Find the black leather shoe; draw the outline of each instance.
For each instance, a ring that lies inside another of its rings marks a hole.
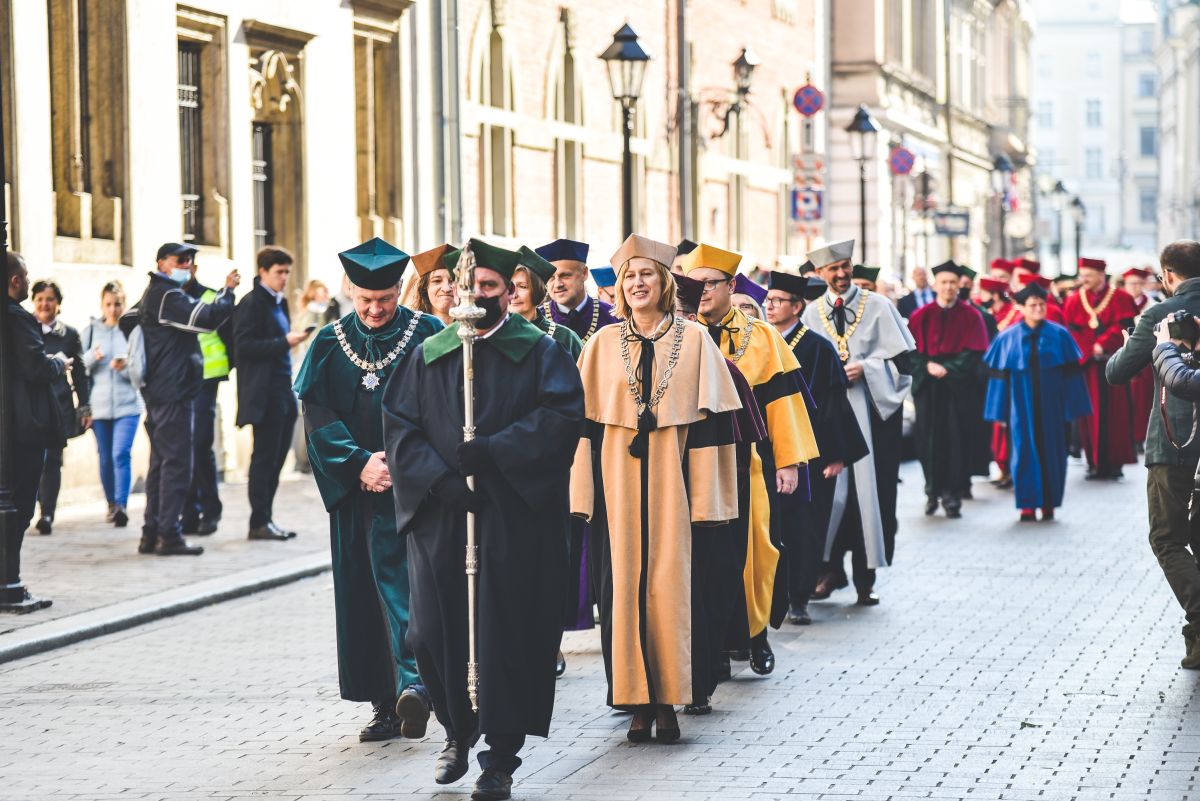
[[[390,702],[373,703],[374,718],[360,731],[359,738],[360,742],[368,742],[388,740],[400,736],[401,732],[401,722]]]
[[[749,659],[751,670],[758,675],[768,675],[773,672],[775,665],[775,658],[767,638],[766,631],[751,640],[750,659]]]
[[[859,591],[856,605],[861,606],[876,606],[880,604],[880,598],[873,591],[868,590],[864,591]]]
[[[844,572],[836,573],[828,573],[821,578],[811,596],[812,600],[821,600],[828,599],[834,591],[847,587],[849,582],[847,577]]]
[[[447,740],[436,761],[434,778],[436,783],[442,785],[456,782],[464,776],[468,769],[469,746],[453,740]]]
[[[652,729],[654,722],[653,707],[646,705],[635,707],[633,716],[627,734],[627,739],[632,742],[639,743],[649,742],[652,736]]]
[[[685,705],[683,709],[683,715],[700,716],[711,714],[712,710],[711,703],[706,702],[702,704],[693,704]]]
[[[931,516],[935,514],[938,508],[939,502],[936,497],[927,497],[927,499],[924,510],[925,516]]]
[[[962,514],[960,508],[946,508],[946,518],[951,519],[958,519],[962,518]]]
[[[565,674],[566,666],[566,660],[561,650],[559,650],[556,660],[555,671],[556,678],[560,678]]]
[[[248,535],[248,539],[253,540],[276,540],[280,541],[292,539],[297,535],[293,532],[289,532],[281,530],[272,522],[268,522],[267,524],[250,529]]]
[[[139,542],[137,550],[139,554],[148,555],[155,553],[157,542],[157,537],[147,535],[143,534]]]
[[[50,535],[52,532],[52,519],[47,516],[42,516],[35,525],[36,530],[42,535]]]
[[[179,540],[175,541],[160,540],[155,548],[154,553],[160,556],[195,556],[203,554],[204,550],[203,546],[193,546],[187,543],[184,539],[180,538]]]
[[[485,769],[475,783],[471,797],[473,801],[502,801],[511,797],[512,776],[494,769]]]
[[[400,734],[407,739],[419,739],[425,736],[430,715],[431,701],[427,692],[422,685],[411,685],[402,692],[395,705],[395,713],[400,721]]]
[[[120,528],[126,527],[129,521],[128,515],[124,507],[119,506],[115,507],[111,521],[115,527]]]
[[[189,526],[184,526],[183,531],[183,535],[208,536],[214,534],[218,529],[218,525],[217,521],[205,520]]]
[[[662,744],[673,744],[680,739],[681,733],[673,705],[659,705],[656,711],[655,725],[656,731],[656,739]]]
[[[812,619],[806,604],[801,604],[791,608],[788,613],[787,620],[790,624],[797,625],[812,625]]]

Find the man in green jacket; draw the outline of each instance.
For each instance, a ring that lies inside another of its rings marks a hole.
[[[1200,670],[1200,545],[1200,532],[1194,532],[1189,522],[1188,507],[1200,453],[1200,438],[1183,447],[1191,430],[1194,404],[1168,395],[1166,402],[1169,432],[1157,410],[1151,414],[1145,446],[1150,544],[1169,584],[1184,611],[1187,622],[1183,629],[1186,654],[1180,665],[1187,669]],[[1106,366],[1106,378],[1112,384],[1127,384],[1151,363],[1156,342],[1154,329],[1158,323],[1178,310],[1200,317],[1200,241],[1180,240],[1165,247],[1160,256],[1164,285],[1172,296],[1143,312],[1126,344],[1111,357]],[[1161,382],[1156,374],[1154,385],[1155,405],[1160,397]]]

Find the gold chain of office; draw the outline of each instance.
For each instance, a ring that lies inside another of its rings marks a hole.
[[[1088,324],[1090,328],[1094,330],[1100,327],[1099,317],[1107,308],[1115,295],[1116,287],[1110,286],[1103,299],[1096,307],[1092,307],[1086,288],[1080,290],[1079,294],[1080,300],[1084,310],[1090,317]]]
[[[839,335],[828,316],[823,313],[819,315],[823,326],[835,344],[842,362],[846,362],[850,359],[849,340],[863,319],[863,314],[869,290],[860,288],[860,297],[854,322],[847,325],[843,335]],[[837,308],[831,304],[831,308]]]
[[[600,310],[600,300],[592,298],[592,302],[593,310],[590,325],[587,332],[580,338],[585,345],[589,339],[596,332],[598,325]],[[548,298],[543,304],[542,309],[547,320],[553,324],[553,319],[551,309],[551,302]]]

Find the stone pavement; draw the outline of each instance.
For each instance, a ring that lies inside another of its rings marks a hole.
[[[55,629],[69,628],[75,619],[107,620],[125,609],[161,606],[161,595],[190,587],[234,588],[266,573],[285,574],[292,569],[310,573],[329,560],[328,519],[311,476],[287,472],[281,482],[276,502],[277,522],[298,532],[298,538],[287,542],[251,542],[246,537],[249,508],[245,483],[221,485],[221,495],[225,507],[220,529],[215,535],[189,538],[207,549],[201,557],[161,557],[137,554],[145,495],[132,495],[129,526],[120,530],[104,522],[105,504],[101,501],[59,508],[52,535],[42,536],[31,528],[22,548],[22,577],[34,593],[54,600],[51,608],[27,615],[0,617],[0,656],[14,639],[32,636],[23,630],[59,621]]]
[[[816,625],[772,633],[779,664],[773,677],[755,677],[745,668],[719,691],[713,716],[680,719],[685,739],[677,746],[632,745],[623,738],[629,719],[605,709],[603,674],[594,632],[567,636],[568,674],[560,683],[552,738],[529,743],[514,797],[606,801],[649,799],[1076,799],[1200,799],[1200,675],[1179,670],[1181,616],[1145,543],[1143,470],[1133,467],[1121,484],[1089,484],[1073,465],[1062,518],[1053,524],[1018,524],[1010,496],[980,484],[962,522],[920,516],[919,467],[905,465],[897,566],[881,574],[882,607],[859,610],[846,590],[815,606]],[[0,798],[104,801],[120,799],[261,799],[325,801],[408,798],[465,799],[474,774],[448,789],[432,784],[433,758],[440,745],[436,726],[427,741],[360,744],[356,735],[369,710],[338,699],[329,576],[323,576],[0,667],[0,728],[8,733],[0,757]]]

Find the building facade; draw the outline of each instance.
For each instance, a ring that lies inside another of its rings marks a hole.
[[[862,238],[859,205],[861,182],[852,136],[845,129],[861,104],[867,108],[882,129],[866,159],[866,262],[903,276],[915,265],[933,265],[949,257],[978,268],[994,255],[1020,253],[1031,245],[1030,184],[1032,161],[1028,139],[1029,49],[1033,28],[1026,2],[963,0],[847,0],[833,5],[833,105],[830,122],[832,207],[831,238]],[[916,157],[911,172],[901,175],[892,168],[889,156],[899,147]],[[960,235],[939,234],[940,214],[951,213]],[[995,158],[1002,154],[1014,167],[1005,177],[994,174]],[[1000,242],[1000,206],[1004,202],[1006,241]]]
[[[411,253],[478,234],[502,244],[532,245],[565,235],[593,243],[591,262],[603,265],[622,240],[622,116],[600,55],[627,21],[651,57],[633,119],[634,229],[669,242],[684,235],[748,253],[747,266],[800,260],[809,242],[797,234],[790,220],[793,158],[802,143],[815,152],[824,147],[824,125],[803,129],[790,97],[805,80],[828,87],[828,0],[778,0],[748,4],[708,0],[670,0],[659,4],[481,0],[201,0],[179,5],[158,0],[1,0],[0,5],[0,80],[3,84],[5,191],[13,247],[25,255],[34,278],[53,277],[65,287],[64,319],[80,326],[99,311],[100,287],[120,278],[132,303],[140,294],[159,243],[176,239],[197,245],[201,281],[214,286],[235,266],[249,289],[257,247],[278,243],[297,253],[292,290],[317,277],[336,291],[341,277],[336,252],[378,234]],[[234,394],[228,386],[222,396],[224,466],[231,475],[242,474],[249,449],[232,427]],[[95,487],[92,446],[82,441],[68,450],[68,488]],[[739,94],[733,68],[744,48],[755,69]]]
[[[1188,113],[1200,100],[1200,9],[1190,4],[1163,2],[1159,19],[1159,42],[1155,56],[1159,85],[1159,187],[1157,213],[1157,232],[1160,245],[1182,238],[1200,239],[1200,126],[1194,114]]]

